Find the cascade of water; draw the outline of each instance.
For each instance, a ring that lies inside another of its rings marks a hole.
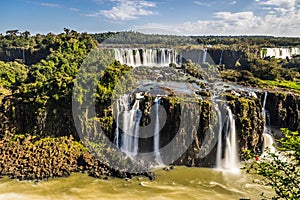
[[[261,56],[262,58],[270,56],[271,57],[280,58],[285,59],[287,57],[291,58],[296,55],[300,55],[300,48],[296,47],[290,47],[292,48],[286,47],[283,47],[279,48],[263,48],[265,53],[261,52]]]
[[[218,105],[216,104],[215,108],[217,113],[218,119],[219,128],[218,131],[218,142],[217,146],[216,163],[216,168],[219,169],[224,170],[222,169],[228,170],[233,172],[237,172],[239,171],[238,162],[238,152],[236,136],[236,131],[235,120],[233,116],[233,114],[230,108],[226,106],[227,115],[228,115],[225,128],[224,126],[223,128],[223,122],[221,112]],[[223,146],[222,141],[223,141],[222,132],[224,130],[226,136],[225,143],[225,147],[224,158],[222,159]]]
[[[205,47],[203,54],[203,59],[202,63],[204,64],[206,62],[207,56],[207,49]]]
[[[123,94],[118,101],[117,116],[117,125],[115,133],[115,141],[114,139],[116,146],[117,144],[118,147],[121,142],[120,149],[124,152],[129,156],[134,156],[137,154],[138,150],[139,127],[140,120],[142,115],[141,111],[139,109],[139,99],[135,100],[134,104],[130,110],[130,96],[127,94]],[[119,142],[119,128],[121,129],[123,133],[121,137],[121,141]]]
[[[219,65],[222,65],[223,57],[224,50],[222,50],[219,62]]]
[[[216,163],[216,167],[217,169],[221,169],[222,167],[222,162],[221,164],[222,160],[222,126],[223,128],[222,119],[221,112],[219,108],[218,104],[214,104],[216,105],[215,108],[217,113],[218,119],[218,126],[219,124],[218,131],[218,141],[217,148]]]
[[[115,53],[115,59],[119,61],[120,61],[121,64],[125,64],[136,67],[139,66],[167,66],[171,63],[177,63],[176,60],[177,55],[175,50],[171,49],[136,49],[125,48],[121,49],[114,49]]]
[[[135,65],[138,63],[142,63],[141,58],[140,51],[138,50],[133,51],[135,52],[134,59],[135,57]]]
[[[162,49],[161,54],[161,58],[160,62],[162,63],[166,63],[166,50],[164,49]]]
[[[273,137],[269,134],[265,133],[263,133],[263,140],[264,138],[263,147],[263,154],[261,155],[265,155],[265,152],[268,147],[269,151],[269,152],[274,153],[275,153],[276,150],[274,146],[274,141]]]
[[[120,146],[119,141],[119,122],[120,106],[120,99],[119,99],[116,104],[117,111],[116,118],[116,126],[114,140],[114,145],[118,148],[120,147],[119,144]]]
[[[264,142],[263,145],[263,155],[265,154],[265,150],[268,148],[272,154],[273,153],[274,153],[276,149],[275,150],[274,144],[274,140],[271,134],[271,132],[268,126],[271,123],[268,123],[269,121],[268,113],[265,107],[266,107],[266,104],[268,92],[266,90],[265,92],[264,99],[263,103],[262,114],[265,120],[263,135]]]
[[[160,149],[159,145],[160,137],[159,133],[160,131],[159,114],[159,110],[160,100],[162,98],[158,97],[157,96],[154,102],[155,102],[155,110],[156,114],[155,117],[155,121],[154,138],[154,144],[153,146],[155,158],[159,165],[162,165],[163,163],[159,150]]]
[[[236,131],[235,120],[233,116],[233,114],[230,108],[228,107],[226,107],[226,108],[228,115],[227,127],[226,140],[226,145],[224,158],[224,162],[223,167],[226,169],[235,170],[233,171],[239,170],[238,163],[238,152],[237,148]]]

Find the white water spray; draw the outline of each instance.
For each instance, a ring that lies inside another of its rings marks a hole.
[[[159,115],[159,111],[160,99],[161,99],[160,97],[156,97],[155,101],[155,113],[156,111],[155,120],[154,138],[154,143],[153,147],[154,151],[155,159],[158,164],[159,165],[163,165],[163,162],[160,153],[159,149],[160,149],[159,145],[160,139],[160,134],[159,136],[160,130]]]
[[[235,120],[232,112],[230,108],[226,106],[227,115],[228,115],[225,128],[224,130],[223,123],[223,122],[220,109],[219,108],[217,104],[216,109],[216,110],[218,117],[219,128],[218,133],[218,141],[216,159],[216,168],[220,170],[224,170],[232,172],[239,172],[239,166],[238,151],[236,135],[236,131]],[[222,154],[223,150],[222,148],[223,144],[222,145],[223,139],[222,134],[223,130],[225,131],[225,145],[224,158],[222,158]]]
[[[275,153],[276,149],[274,146],[274,138],[272,136],[270,132],[271,132],[268,126],[268,117],[267,113],[268,113],[265,108],[266,106],[266,104],[268,92],[266,90],[264,97],[262,112],[263,116],[265,120],[263,135],[264,142],[263,143],[263,151],[262,155],[265,155],[266,148],[267,150],[268,148],[271,153]]]
[[[206,63],[207,57],[207,49],[205,47],[203,54],[203,61],[202,62],[203,64]]]
[[[118,113],[116,119],[117,126],[116,126],[114,143],[118,148],[120,143],[120,148],[123,152],[132,157],[136,155],[138,151],[139,129],[139,125],[142,114],[139,108],[139,101],[137,98],[135,101],[132,107],[133,108],[130,108],[131,100],[130,101],[130,96],[127,94],[123,94],[118,101],[117,110]],[[119,141],[119,136],[120,134],[119,129],[121,129],[122,133],[121,137],[121,141]]]
[[[239,171],[239,167],[238,154],[237,146],[236,131],[235,120],[233,116],[233,114],[230,108],[228,107],[226,107],[226,108],[228,115],[227,123],[226,138],[226,145],[224,159],[223,167],[232,171]]]
[[[215,108],[217,113],[218,119],[218,126],[219,124],[218,131],[218,141],[217,148],[216,163],[216,167],[217,169],[221,169],[222,167],[222,130],[223,126],[222,122],[222,118],[220,110],[218,104],[214,104],[216,105]]]
[[[219,62],[219,65],[222,65],[223,60],[223,56],[224,50],[222,50]]]

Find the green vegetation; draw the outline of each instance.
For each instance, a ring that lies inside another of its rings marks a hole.
[[[248,164],[247,163],[246,169],[248,173],[257,174],[265,178],[259,183],[270,186],[275,190],[276,194],[272,199],[280,199],[295,200],[300,198],[300,187],[299,189],[300,181],[300,138],[298,132],[292,132],[286,129],[282,129],[282,133],[283,133],[285,137],[277,141],[278,145],[278,151],[276,153],[272,153],[267,149],[267,155]]]
[[[266,36],[193,36],[190,38],[196,39],[199,44],[204,44],[219,45],[221,44],[231,46],[231,45],[244,46],[250,46],[267,47],[271,47],[292,46],[299,46],[300,42],[299,38],[278,37]]]
[[[28,140],[29,145],[45,148],[56,145],[66,153],[72,150],[64,144],[70,142],[74,151],[81,153],[87,150],[80,143],[74,142],[72,138],[60,137],[66,134],[74,134],[72,117],[72,93],[81,107],[85,96],[91,94],[96,98],[97,120],[105,132],[112,133],[113,122],[111,99],[115,95],[113,91],[119,94],[126,90],[134,80],[134,76],[126,72],[133,71],[130,66],[123,65],[113,59],[113,51],[106,51],[97,48],[97,42],[101,43],[107,40],[112,44],[153,44],[166,46],[183,45],[191,48],[207,45],[215,45],[211,48],[217,47],[238,49],[244,53],[241,57],[245,62],[238,61],[236,65],[244,65],[234,69],[224,69],[220,72],[224,80],[235,82],[245,85],[267,88],[278,88],[296,92],[300,92],[300,58],[289,60],[271,58],[266,60],[258,57],[253,49],[263,46],[273,47],[282,45],[289,46],[300,46],[299,38],[281,38],[253,36],[246,37],[200,36],[189,38],[179,36],[153,35],[147,35],[135,32],[119,33],[107,33],[90,35],[86,33],[79,33],[65,28],[63,33],[57,35],[53,34],[31,36],[29,32],[20,33],[16,30],[7,31],[7,36],[0,35],[0,107],[4,112],[0,113],[1,130],[1,135],[11,130],[11,133],[39,135],[38,141],[34,136],[15,135],[11,140],[11,144],[22,144]],[[252,163],[248,172],[259,174],[265,177],[264,183],[272,186],[278,195],[274,199],[281,197],[288,199],[299,199],[299,156],[299,138],[296,134],[283,129],[286,138],[279,141],[281,153],[288,161],[282,160],[278,154],[270,154],[271,160]],[[240,98],[227,94],[227,98],[232,109],[241,108],[237,114],[240,123],[243,136],[247,135],[252,136],[255,132],[249,129],[259,123],[247,116],[254,115],[249,108],[258,107],[259,102],[252,99]],[[181,66],[177,67],[174,63],[169,66],[182,70],[199,79],[207,79],[218,74],[221,67],[207,64],[197,65],[188,61]],[[115,156],[114,160],[127,162],[127,160],[121,160],[99,139],[89,145],[101,150],[100,154],[105,154]],[[85,130],[89,137],[94,136],[94,124],[90,123],[88,113],[79,120],[86,125]],[[85,72],[82,81],[88,89],[80,88],[74,92],[74,85],[79,84],[75,79],[79,72]],[[212,104],[204,100],[199,102],[202,115],[207,117]],[[93,88],[90,80],[96,80],[97,94],[89,93]],[[180,99],[170,98],[170,104],[174,106],[178,103]],[[8,123],[15,123],[26,121],[19,127]],[[5,97],[14,99],[10,102],[2,101]],[[205,88],[205,84],[199,82],[200,87]],[[54,121],[42,121],[50,118]],[[118,84],[120,80],[122,84]]]
[[[293,46],[300,46],[300,38],[283,37],[261,36],[216,36],[212,35],[204,36],[195,36],[187,37],[171,35],[145,34],[133,31],[129,31],[127,32],[109,32],[96,34],[92,34],[92,37],[100,43],[106,40],[110,43],[115,44],[152,44],[175,45],[173,46],[181,45],[185,45],[189,44],[191,45],[195,44],[206,45],[214,45],[228,47],[244,48],[245,49],[250,46],[261,47],[270,47]]]
[[[58,35],[47,35],[45,39],[50,46],[54,41],[57,45],[57,49],[52,51],[52,53],[38,63],[29,67],[27,77],[23,83],[13,93],[26,101],[35,101],[42,105],[46,105],[49,99],[57,100],[60,98],[71,97],[72,88],[74,79],[82,62],[90,50],[95,47],[95,43],[88,34],[83,34],[71,35],[65,34]]]
[[[5,88],[8,89],[12,89],[12,87],[15,87],[19,85],[24,82],[27,76],[27,70],[28,72],[27,66],[24,65],[17,62],[9,62],[7,63],[0,61],[0,85]]]
[[[283,88],[295,90],[300,90],[300,82],[292,81],[281,80],[277,81],[267,80],[260,80],[261,85],[269,86],[273,86]]]

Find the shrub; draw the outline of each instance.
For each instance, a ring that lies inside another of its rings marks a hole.
[[[292,132],[286,129],[281,129],[285,137],[279,140],[277,140],[278,144],[278,151],[272,154],[268,149],[266,156],[259,158],[255,155],[255,160],[245,165],[248,173],[252,173],[257,174],[264,177],[259,183],[270,186],[275,190],[276,195],[270,199],[290,199],[288,200],[300,199],[300,188],[299,190],[300,182],[300,138],[297,132]]]

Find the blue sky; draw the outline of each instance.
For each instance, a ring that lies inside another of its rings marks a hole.
[[[113,31],[134,30],[146,33],[152,33],[186,35],[262,35],[287,36],[295,36],[300,37],[300,0],[196,0],[192,1],[176,0],[70,0],[2,0],[0,10],[0,32],[4,33],[8,30],[13,29],[17,29],[21,31],[29,30],[32,34],[39,33],[44,34],[50,32],[57,33],[62,32],[64,27],[70,28],[80,32],[86,32],[90,33],[99,32]]]

